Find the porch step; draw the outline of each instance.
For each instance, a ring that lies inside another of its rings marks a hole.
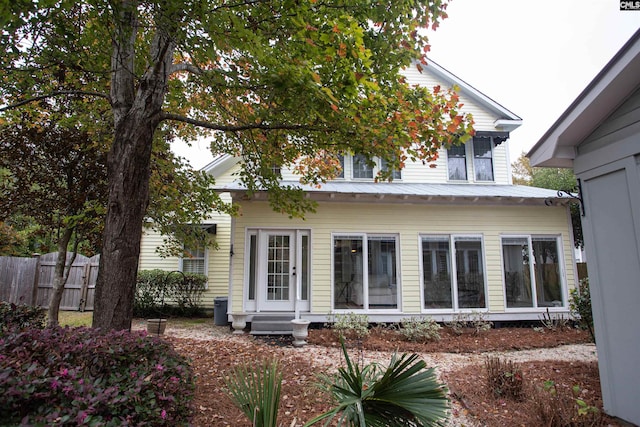
[[[276,316],[260,315],[253,316],[251,323],[251,329],[250,334],[255,335],[291,335],[293,330],[291,323],[295,316],[281,315]]]

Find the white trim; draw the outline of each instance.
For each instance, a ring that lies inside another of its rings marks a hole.
[[[544,313],[547,309],[551,312],[563,312],[567,310],[569,305],[569,296],[566,275],[566,268],[564,260],[564,244],[561,234],[544,234],[526,233],[518,234],[505,233],[499,235],[503,299],[505,313],[524,312],[539,312]],[[503,239],[510,239],[508,238],[521,239],[527,239],[529,263],[529,271],[530,289],[532,302],[530,307],[509,307],[507,299],[507,286],[504,263],[504,250]],[[540,307],[538,304],[537,291],[538,285],[536,281],[535,266],[535,260],[533,250],[533,243],[534,239],[555,239],[558,259],[558,272],[560,284],[560,292],[562,299],[562,306],[548,306]]]
[[[361,313],[393,313],[402,312],[402,278],[401,273],[402,267],[400,245],[401,238],[399,233],[355,232],[331,232],[331,281],[330,304],[332,313],[356,312]],[[362,288],[363,308],[335,308],[335,251],[334,249],[336,237],[353,238],[362,238]],[[395,290],[396,302],[396,308],[369,308],[369,297],[368,246],[369,238],[393,238],[395,245],[395,272],[396,286]]]
[[[489,308],[488,280],[487,275],[485,247],[483,234],[453,234],[431,233],[418,233],[418,256],[420,276],[420,302],[421,312],[427,314],[435,314],[483,312],[488,312]],[[424,281],[424,271],[423,248],[422,243],[424,238],[430,237],[440,237],[447,240],[449,247],[449,263],[452,301],[451,302],[451,307],[439,308],[426,308],[424,290],[425,286]],[[479,261],[483,279],[484,307],[459,308],[458,293],[457,266],[456,240],[465,241],[461,239],[477,239],[480,243],[480,252]]]

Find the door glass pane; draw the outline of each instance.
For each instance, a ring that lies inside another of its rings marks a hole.
[[[368,300],[369,308],[374,309],[393,309],[397,308],[397,283],[398,285],[396,266],[396,242],[394,237],[368,237]]]
[[[432,237],[422,237],[422,244],[423,279],[424,293],[424,308],[428,309],[453,308],[450,267],[450,248],[448,236],[434,236]]]
[[[536,283],[537,303],[538,307],[546,307],[563,306],[563,301],[561,289],[561,278],[559,264],[558,240],[553,237],[548,238],[538,237],[532,237],[535,279]]]
[[[309,260],[310,256],[309,245],[309,236],[304,235],[300,237],[302,238],[301,253],[302,262],[301,271],[301,300],[305,300],[305,301],[309,299],[309,279],[310,281],[309,268],[310,263]]]
[[[268,239],[267,277],[267,301],[281,301],[289,299],[289,287],[290,281],[289,277],[290,265],[290,237],[287,235],[270,235]]]
[[[257,256],[257,236],[258,235],[254,234],[250,236],[249,244],[250,242],[249,255],[249,266],[248,300],[255,300],[256,284],[256,278]]]
[[[334,239],[334,309],[363,308],[363,237],[337,236]]]
[[[456,264],[456,271],[458,298],[458,308],[486,308],[484,288],[484,277],[482,261],[482,244],[480,238],[455,238]]]
[[[533,307],[533,302],[531,288],[529,249],[528,239],[524,237],[522,238],[503,238],[502,242],[504,277],[507,307]]]

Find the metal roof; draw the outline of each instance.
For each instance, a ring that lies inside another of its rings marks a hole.
[[[373,182],[333,181],[322,184],[319,188],[311,185],[303,185],[296,181],[282,181],[280,185],[300,188],[309,193],[320,193],[354,195],[391,196],[442,197],[481,198],[554,199],[558,198],[557,191],[528,186],[510,185],[455,184],[405,183],[396,182],[390,183],[386,182],[378,183]],[[243,192],[247,190],[240,182],[235,182],[226,186],[218,188],[219,191],[238,192]]]

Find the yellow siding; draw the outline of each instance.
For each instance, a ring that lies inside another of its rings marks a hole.
[[[560,235],[564,250],[564,269],[568,287],[574,287],[574,273],[572,251],[566,209],[561,207],[527,206],[443,206],[344,203],[320,203],[316,214],[309,215],[305,221],[289,218],[273,212],[265,202],[243,202],[241,216],[236,219],[235,236],[236,249],[233,262],[233,311],[242,311],[244,272],[244,241],[246,228],[298,228],[311,230],[312,246],[312,282],[311,307],[314,314],[328,314],[331,309],[331,266],[332,233],[350,232],[391,233],[399,235],[402,312],[407,313],[420,313],[420,289],[419,234],[465,234],[482,235],[483,239],[488,286],[488,303],[490,312],[504,312],[501,236],[505,234],[537,234]]]

